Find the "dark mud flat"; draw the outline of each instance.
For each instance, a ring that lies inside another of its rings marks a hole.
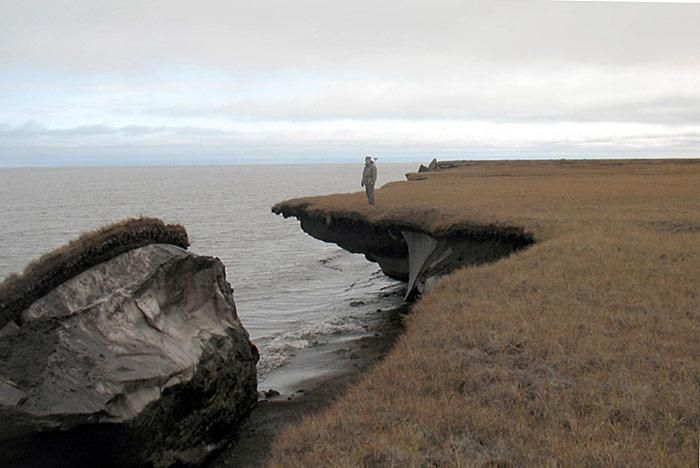
[[[260,467],[267,461],[274,439],[289,425],[299,422],[304,417],[320,411],[344,394],[348,386],[359,380],[363,373],[380,361],[390,350],[403,329],[403,319],[409,308],[408,304],[382,312],[382,318],[371,325],[373,334],[348,341],[324,345],[302,351],[276,375],[272,375],[260,386],[263,391],[273,389],[281,393],[276,396],[261,400],[229,446],[211,460],[208,467]],[[315,371],[316,364],[333,358],[335,364],[333,370],[320,374]],[[306,373],[311,377],[300,381],[297,377]]]

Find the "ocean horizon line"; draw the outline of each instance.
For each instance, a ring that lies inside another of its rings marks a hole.
[[[351,166],[363,163],[364,152],[355,159],[341,159],[332,161],[314,160],[295,160],[273,161],[268,160],[246,161],[204,161],[200,162],[188,161],[179,162],[175,161],[121,162],[112,161],[103,163],[86,163],[82,161],[77,163],[61,163],[57,164],[47,163],[9,164],[7,165],[0,163],[0,170],[19,169],[71,169],[150,168],[165,168],[169,167],[178,168],[195,167],[266,166]],[[474,157],[460,157],[456,155],[453,157],[441,158],[434,155],[427,154],[424,158],[418,157],[403,159],[384,158],[378,157],[379,164],[387,165],[416,164],[426,164],[434,158],[440,161],[460,160],[477,162],[488,161],[554,161],[569,160],[576,161],[597,160],[624,160],[628,161],[639,160],[685,160],[700,159],[700,155],[679,156],[647,155],[622,156],[613,154],[607,155],[563,156],[539,155],[514,157],[506,156]]]

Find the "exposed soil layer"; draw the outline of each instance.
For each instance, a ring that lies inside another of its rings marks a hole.
[[[478,265],[499,260],[534,243],[533,235],[516,226],[476,225],[453,226],[449,229],[434,232],[405,220],[384,220],[380,222],[371,222],[359,215],[324,213],[308,209],[308,204],[284,203],[276,204],[272,209],[276,214],[299,219],[303,230],[317,239],[334,243],[353,253],[362,253],[370,261],[378,263],[384,273],[391,278],[408,282],[407,298],[426,289],[426,285],[431,279],[448,274],[458,268],[467,265]]]
[[[30,263],[21,275],[11,275],[0,284],[0,330],[9,322],[20,320],[20,313],[32,303],[62,283],[90,268],[131,250],[151,244],[164,243],[178,246],[187,249],[189,245],[188,234],[182,225],[166,224],[156,218],[136,218],[124,220],[85,234],[70,243],[55,250]]]
[[[126,253],[86,271],[55,288],[22,312],[23,322],[0,329],[0,439],[0,466],[126,466],[140,464],[157,467],[197,464],[206,460],[214,448],[224,443],[232,429],[242,421],[256,403],[258,353],[238,319],[231,287],[226,280],[224,266],[218,258],[195,255],[171,244],[152,244]]]

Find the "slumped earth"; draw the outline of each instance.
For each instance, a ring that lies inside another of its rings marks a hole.
[[[407,182],[389,183],[376,192],[377,206],[368,207],[361,193],[297,199],[277,205],[275,209],[310,217],[326,217],[380,226],[410,224],[413,228],[437,237],[452,230],[516,229],[532,236],[536,244],[494,263],[463,267],[440,279],[413,307],[405,331],[387,357],[326,410],[284,431],[273,444],[271,466],[693,466],[698,451],[700,365],[700,160],[618,161],[469,162],[447,170],[423,173]]]

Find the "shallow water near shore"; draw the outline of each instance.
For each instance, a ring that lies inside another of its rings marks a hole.
[[[170,223],[181,223],[188,229],[193,253],[220,257],[226,267],[241,321],[260,350],[259,375],[262,387],[272,387],[265,380],[272,370],[285,365],[297,353],[316,347],[322,352],[302,354],[295,362],[293,373],[283,377],[281,371],[271,375],[271,384],[293,389],[295,377],[301,380],[332,370],[334,360],[324,358],[323,349],[339,348],[345,340],[356,339],[370,333],[381,312],[400,304],[402,285],[382,275],[376,264],[310,237],[301,231],[296,220],[286,220],[271,213],[269,208],[276,202],[292,197],[360,190],[361,164],[356,165],[324,165],[118,168],[0,169],[0,280],[13,272],[21,271],[28,262],[76,237],[82,232],[128,217],[141,216],[158,217]],[[378,186],[390,181],[404,179],[404,174],[415,169],[414,165],[380,164]]]

